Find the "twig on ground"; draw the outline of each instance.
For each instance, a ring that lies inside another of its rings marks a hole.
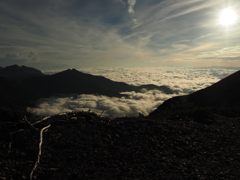
[[[103,110],[100,115],[99,117],[101,117],[102,113],[103,115],[104,110]]]
[[[34,125],[40,123],[47,120],[51,119],[51,116],[47,116],[47,117],[42,118],[39,120],[31,124]]]
[[[13,133],[9,132],[10,139],[11,141],[9,142],[8,149],[8,153],[11,149],[13,140],[12,138],[12,134]]]

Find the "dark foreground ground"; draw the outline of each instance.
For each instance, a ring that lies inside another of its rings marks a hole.
[[[52,117],[34,126],[40,129],[51,123],[51,127],[47,131],[43,133],[42,152],[40,159],[40,163],[32,175],[32,179],[48,179],[52,180],[69,179],[107,179],[111,180],[134,179],[162,179],[166,180],[183,179],[240,179],[240,118],[228,118],[221,116],[213,115],[210,117],[198,119],[186,118],[170,118],[167,120],[136,118],[119,118],[111,120],[101,118],[84,113],[71,114]],[[0,179],[29,179],[32,170],[38,156],[39,148],[39,132],[35,132],[23,123],[8,123],[1,120],[0,129]]]

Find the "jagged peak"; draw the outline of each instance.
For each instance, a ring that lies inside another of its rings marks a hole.
[[[53,74],[53,76],[57,76],[62,75],[72,76],[76,75],[80,73],[80,71],[78,71],[75,69],[66,69],[66,70],[59,72],[55,74]]]

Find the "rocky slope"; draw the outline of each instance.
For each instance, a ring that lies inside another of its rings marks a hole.
[[[66,179],[164,179],[174,180],[175,179],[240,179],[240,174],[239,168],[240,164],[240,142],[239,138],[240,132],[240,118],[231,118],[215,115],[198,120],[187,118],[181,120],[152,119],[140,118],[119,118],[113,119],[101,118],[93,114],[84,112],[64,114],[48,118],[42,122],[34,125],[35,127],[40,129],[50,124],[48,131],[43,133],[42,152],[40,162],[32,176],[33,179],[49,179],[53,180]],[[30,174],[37,159],[39,143],[39,134],[34,131],[24,123],[9,123],[1,121],[0,129],[0,157],[1,161],[0,166],[0,179],[29,179]]]

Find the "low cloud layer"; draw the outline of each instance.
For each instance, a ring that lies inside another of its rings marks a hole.
[[[159,86],[164,85],[169,86],[172,90],[176,90],[178,92],[188,94],[204,88],[211,85],[216,82],[225,77],[235,72],[237,69],[225,69],[214,67],[208,69],[206,68],[199,69],[193,68],[187,68],[165,67],[157,67],[155,68],[87,68],[79,69],[80,71],[96,75],[101,75],[114,81],[123,82],[127,82],[125,83],[133,85],[154,84]]]
[[[139,112],[145,115],[147,115],[155,109],[166,100],[172,97],[191,93],[204,88],[235,72],[237,70],[229,69],[194,69],[172,68],[100,68],[94,69],[82,69],[82,71],[93,74],[102,75],[112,80],[125,82],[129,84],[138,85],[146,84],[167,85],[177,93],[169,95],[157,90],[151,90],[149,91],[145,89],[138,93],[134,92],[122,92],[123,95],[127,95],[127,97],[117,98],[112,98],[104,96],[86,95],[73,95],[66,97],[52,97],[44,99],[38,102],[38,107],[34,110],[36,114],[43,116],[47,116],[65,112],[74,111],[90,110],[100,115],[104,110],[103,116],[117,117],[130,116],[137,116]]]
[[[99,114],[104,110],[103,116],[113,117],[134,116],[138,115],[138,113],[143,113],[141,114],[148,115],[152,111],[158,107],[162,102],[175,95],[167,95],[158,90],[154,90],[148,91],[143,89],[142,93],[130,92],[123,92],[122,94],[128,95],[126,99],[125,97],[119,98],[112,98],[105,96],[99,96],[83,94],[78,96],[73,95],[68,97],[53,97],[42,99],[39,103],[38,107],[34,111],[37,115],[46,116],[52,115],[65,112],[74,111],[90,110],[95,113]]]

